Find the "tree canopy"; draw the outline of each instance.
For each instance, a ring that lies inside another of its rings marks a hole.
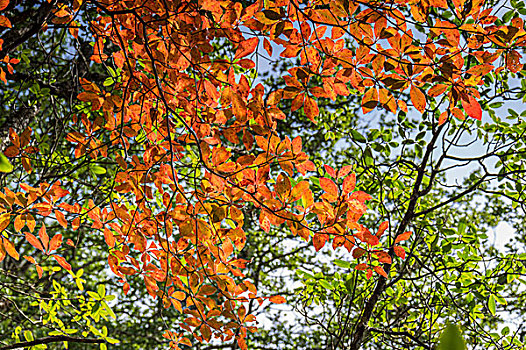
[[[522,56],[526,44],[525,5],[523,1],[445,0],[398,1],[296,0],[257,1],[213,0],[0,0],[0,181],[0,350],[20,348],[249,349],[431,349],[462,345],[463,337],[469,349],[523,349],[525,337],[520,320],[526,316],[524,286],[525,152],[526,82]],[[513,239],[506,244],[502,228],[512,231]]]

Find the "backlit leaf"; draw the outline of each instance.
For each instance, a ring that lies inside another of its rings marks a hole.
[[[422,113],[425,111],[426,105],[426,98],[423,92],[418,88],[413,85],[412,84],[410,91],[410,95],[411,101],[417,110]]]
[[[259,40],[257,37],[254,37],[249,39],[242,41],[239,45],[235,55],[234,59],[238,59],[246,56],[254,52],[258,44]]]
[[[459,328],[457,325],[449,324],[444,330],[441,335],[439,339],[439,343],[437,349],[438,350],[467,350]]]
[[[9,161],[6,156],[2,153],[0,153],[0,172],[8,173],[12,171],[13,170],[13,166]]]

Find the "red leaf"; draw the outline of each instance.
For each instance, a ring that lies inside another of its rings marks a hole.
[[[337,197],[338,195],[338,188],[336,184],[331,180],[327,178],[323,177],[321,178],[320,179],[320,185],[323,190],[332,196]]]
[[[481,120],[482,114],[482,110],[480,105],[476,99],[473,96],[469,95],[469,101],[464,101],[466,100],[462,99],[462,105],[467,115],[475,119],[480,120]]]
[[[401,258],[404,259],[405,259],[406,253],[405,249],[403,247],[399,246],[394,246],[393,249],[396,255]]]
[[[52,255],[59,264],[60,265],[67,270],[71,271],[71,265],[68,263],[66,261],[63,257],[56,255]]]
[[[35,236],[30,233],[25,233],[26,240],[32,245],[36,248],[44,252],[44,249],[41,243]]]
[[[362,271],[367,269],[367,264],[363,263],[356,265],[355,269],[358,270]]]
[[[8,157],[16,157],[19,153],[19,148],[13,145],[12,145],[8,147],[7,148],[4,152],[4,154]]]
[[[411,231],[407,231],[403,233],[396,237],[395,243],[400,243],[398,242],[404,241],[409,239],[412,233]]]
[[[410,97],[412,102],[414,106],[418,111],[422,113],[425,111],[426,103],[426,98],[424,94],[421,90],[413,85],[412,84],[410,91]]]
[[[355,248],[352,252],[352,256],[357,259],[364,255],[366,252],[367,251],[361,248]]]
[[[246,56],[254,52],[258,44],[259,40],[257,37],[253,37],[244,41],[242,41],[239,45],[235,55],[234,59],[238,59]]]
[[[352,173],[344,179],[343,184],[343,193],[346,194],[350,193],[351,192],[355,189],[356,181],[356,175],[353,173]]]
[[[281,304],[286,302],[286,299],[284,297],[277,295],[269,298],[269,301],[276,304]]]

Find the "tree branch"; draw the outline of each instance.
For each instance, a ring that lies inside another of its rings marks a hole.
[[[45,337],[31,341],[21,342],[13,344],[0,347],[0,350],[8,350],[21,348],[25,348],[37,345],[46,344],[65,341],[69,342],[82,343],[100,344],[105,342],[103,339],[74,337],[70,336],[60,335],[58,336],[53,336]]]

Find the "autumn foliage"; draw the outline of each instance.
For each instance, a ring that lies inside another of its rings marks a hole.
[[[342,246],[360,262],[355,268],[387,279],[392,259],[405,259],[403,244],[412,232],[401,233],[392,240],[384,237],[389,222],[383,222],[372,232],[360,223],[371,196],[355,188],[358,180],[351,164],[340,169],[324,166],[325,177],[308,180],[316,166],[302,150],[302,138],[277,135],[276,124],[288,121],[281,102],[291,100],[291,111],[300,110],[315,123],[319,112],[318,101],[356,94],[360,95],[363,114],[379,108],[390,114],[411,108],[426,114],[433,98],[441,98],[449,102],[435,122],[438,127],[452,118],[482,118],[478,87],[484,74],[506,70],[516,72],[523,68],[516,48],[526,44],[522,20],[517,18],[510,27],[494,25],[496,18],[482,0],[452,1],[456,21],[428,19],[429,12],[451,7],[446,0],[398,1],[257,1],[250,4],[241,1],[77,0],[69,7],[57,4],[52,24],[76,23],[75,14],[86,6],[95,7],[100,17],[89,25],[94,42],[91,60],[107,69],[111,76],[102,87],[84,78],[78,99],[98,117],[79,112],[70,119],[72,131],[65,136],[79,159],[106,160],[118,169],[105,202],[77,202],[61,182],[22,185],[19,193],[6,189],[0,193],[0,227],[3,231],[11,222],[21,238],[1,236],[0,261],[8,255],[19,260],[15,239],[23,239],[68,271],[73,269],[60,252],[76,245],[72,240],[63,243],[61,233],[49,237],[45,224],[52,221],[75,230],[87,224],[104,238],[109,250],[107,264],[128,292],[128,277],[140,275],[149,294],[186,315],[184,323],[165,332],[174,349],[180,344],[191,345],[189,337],[204,342],[236,339],[242,349],[246,333],[255,331],[255,316],[247,312],[247,301],[285,303],[283,296],[258,295],[255,286],[242,275],[247,262],[237,256],[246,243],[244,211],[258,211],[260,229],[268,233],[273,226],[285,227],[294,235],[312,243],[317,252],[329,243],[334,248]],[[284,77],[286,88],[271,91],[253,76],[263,55],[298,61]],[[29,155],[40,151],[31,144],[32,130],[28,128],[20,134],[11,131],[11,146],[4,151],[7,158],[19,157],[27,174],[33,170]],[[5,81],[6,72],[16,70],[17,59],[4,56],[0,78]],[[29,255],[23,257],[35,265],[40,277],[43,273],[38,260]],[[0,25],[10,27],[9,19],[0,15]],[[79,31],[73,27],[68,33],[75,38]],[[0,1],[0,10],[8,6],[8,1]],[[425,31],[416,33],[415,26],[422,26]],[[226,54],[218,49],[227,47]]]

